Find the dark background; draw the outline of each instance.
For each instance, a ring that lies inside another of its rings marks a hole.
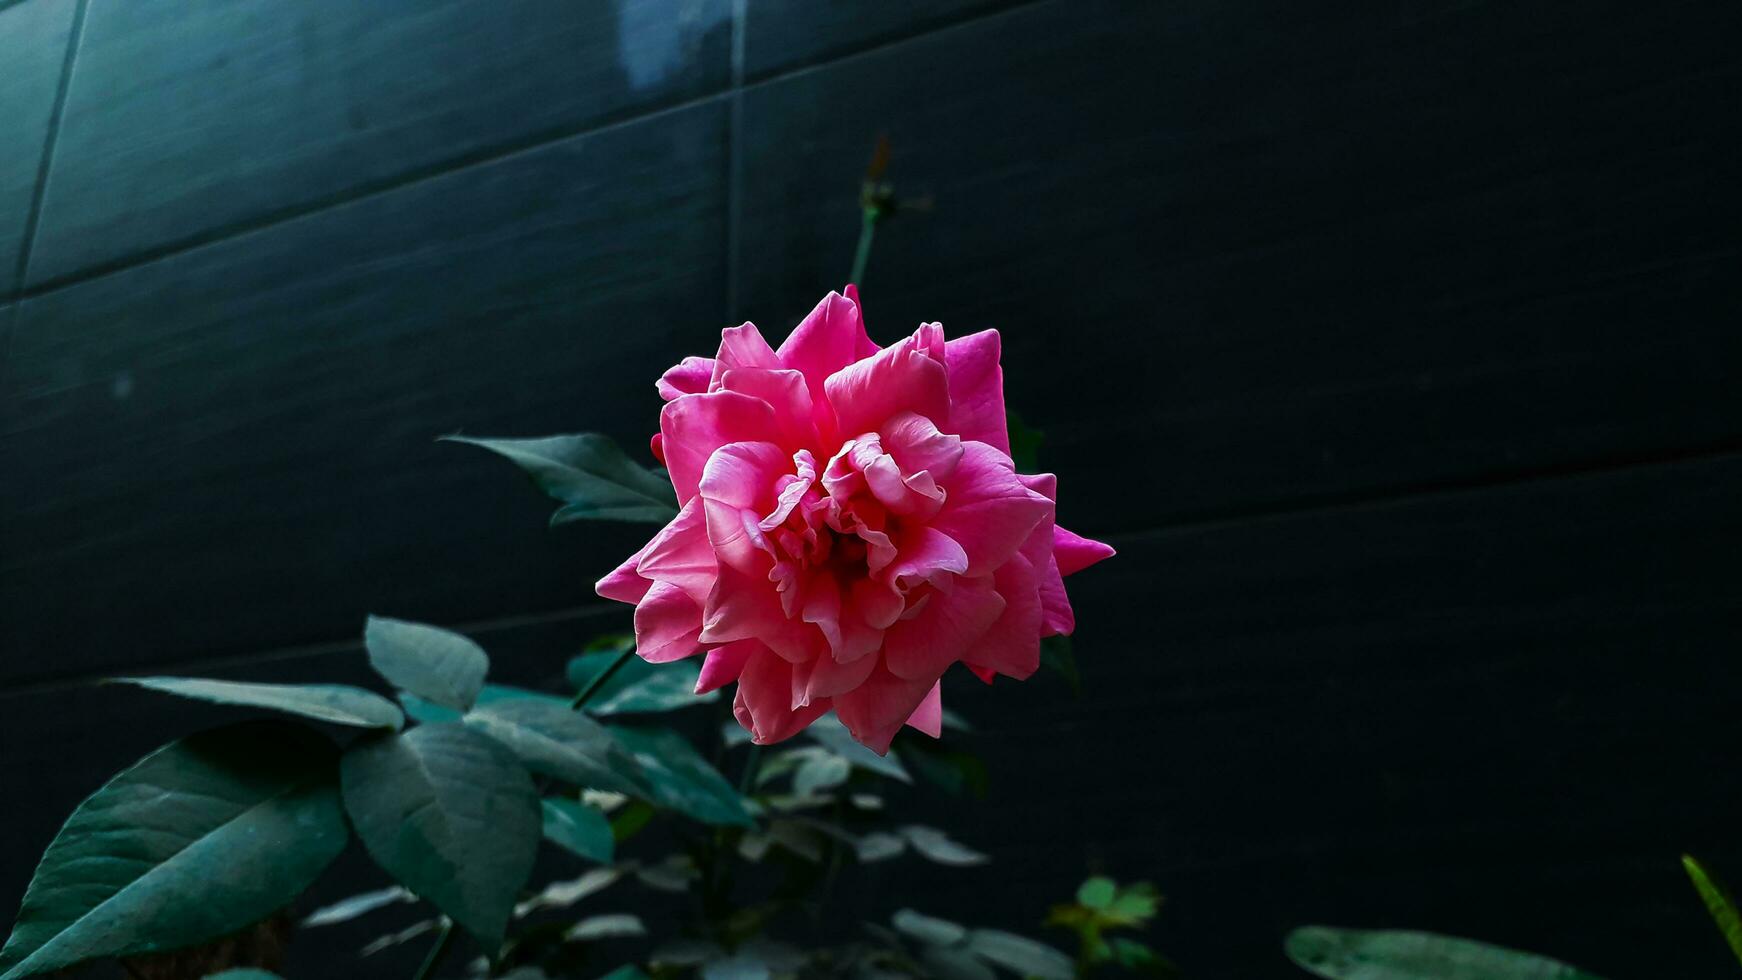
[[[933,318],[953,333],[1001,328],[1010,403],[1048,434],[1041,462],[1061,475],[1061,520],[1122,550],[1073,582],[1085,695],[1046,678],[987,691],[954,677],[992,772],[991,796],[936,818],[996,859],[976,872],[884,869],[875,894],[946,917],[1027,930],[1090,869],[1155,880],[1170,899],[1152,939],[1196,977],[1291,977],[1279,937],[1304,922],[1439,929],[1549,953],[1613,977],[1735,975],[1676,862],[1684,849],[1742,880],[1742,398],[1742,192],[1742,4],[1704,3],[823,0],[14,0],[0,17],[0,785],[6,788],[0,907],[11,910],[61,818],[108,775],[169,736],[224,713],[92,682],[115,671],[360,681],[359,627],[367,611],[440,622],[475,634],[510,681],[550,682],[586,635],[628,622],[589,588],[648,531],[604,525],[546,531],[547,505],[499,462],[431,437],[601,430],[639,447],[655,423],[657,372],[746,317],[777,338],[849,270],[857,226],[857,184],[878,133],[889,134],[897,193],[933,204],[884,226],[862,287],[874,337],[886,342]],[[296,960],[309,976],[405,974],[306,936]]]

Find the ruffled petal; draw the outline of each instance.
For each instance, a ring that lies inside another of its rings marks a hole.
[[[884,633],[884,659],[889,671],[902,678],[936,680],[948,666],[974,647],[1005,611],[1006,603],[996,590],[991,576],[957,579],[949,593],[931,592],[924,606],[911,618],[899,620]]]
[[[595,588],[597,594],[605,598],[632,604],[640,602],[652,583],[638,574],[636,567],[653,542],[649,542],[610,573],[596,583]]]
[[[919,708],[937,682],[936,676],[919,679],[902,678],[884,669],[877,669],[859,686],[834,698],[833,703],[838,716],[855,739],[880,755],[887,754],[893,737]]]
[[[661,414],[661,430],[666,461],[680,504],[687,503],[696,493],[704,467],[715,451],[731,443],[765,440],[776,435],[778,431],[772,407],[765,401],[738,392],[721,391],[703,394],[686,395],[667,404]]]
[[[735,368],[724,372],[719,385],[724,390],[737,391],[763,400],[773,407],[778,430],[766,435],[773,438],[778,433],[778,440],[789,453],[808,448],[818,444],[810,394],[801,374],[793,370],[757,368]]]
[[[928,472],[937,482],[947,483],[955,472],[963,454],[961,437],[941,432],[931,420],[914,412],[901,412],[885,421],[879,429],[880,443],[884,451],[892,456],[904,473]]]
[[[709,385],[710,390],[718,388],[722,380],[723,373],[729,370],[750,368],[775,369],[782,367],[777,355],[767,343],[753,323],[747,322],[738,327],[722,330],[722,340],[717,356],[714,360]]]
[[[700,497],[685,504],[676,518],[658,532],[641,553],[636,570],[641,577],[652,582],[665,582],[682,588],[699,606],[706,601],[717,575],[715,552],[708,539]]]
[[[703,609],[680,588],[668,583],[656,582],[636,607],[634,617],[637,655],[651,663],[664,663],[682,659],[701,651],[699,636]]]
[[[828,699],[821,699],[795,711],[792,707],[792,666],[777,656],[754,655],[746,663],[739,678],[734,704],[734,714],[741,726],[751,733],[755,744],[766,745],[790,738],[828,710],[830,706]]]
[[[1056,526],[1050,516],[1034,529],[1021,551],[1034,571],[1037,591],[1042,611],[1039,636],[1068,635],[1074,632],[1074,615],[1054,553]],[[1031,490],[1056,501],[1056,477],[1050,474],[1019,475],[1019,480]]]
[[[686,394],[707,392],[714,365],[713,359],[698,357],[685,357],[676,365],[666,371],[656,383],[656,388],[661,398],[668,402]]]
[[[946,342],[945,361],[948,374],[951,403],[948,427],[963,438],[983,442],[1009,455],[1010,448],[1000,362],[1001,338],[997,330],[987,330]]]
[[[1020,551],[994,573],[994,586],[1006,604],[1002,613],[973,646],[963,652],[961,659],[971,667],[978,667],[1018,679],[1025,679],[1038,670],[1043,609],[1034,566]]]
[[[1009,456],[982,442],[966,442],[960,467],[948,485],[948,495],[943,508],[930,524],[960,543],[969,557],[968,575],[982,575],[991,572],[1021,547],[1035,527],[1052,516],[1054,503],[1041,493],[1031,491],[1018,479]]]
[[[1061,527],[1054,526],[1053,547],[1061,575],[1071,575],[1116,554],[1115,549],[1104,543],[1079,536]]]
[[[798,325],[777,351],[782,366],[802,372],[811,394],[820,434],[827,440],[836,437],[834,421],[825,396],[824,383],[829,376],[849,364],[875,353],[878,348],[869,338],[857,302],[837,293],[830,293]]]
[[[773,585],[764,578],[745,575],[726,565],[722,565],[720,577],[704,608],[701,641],[708,644],[725,643],[746,639],[758,639],[782,659],[793,662],[809,661],[827,653],[827,643],[814,625],[787,618]]]
[[[770,558],[765,533],[760,526],[761,515],[774,508],[774,485],[777,478],[791,467],[791,459],[780,446],[769,442],[743,442],[722,446],[706,462],[697,486],[708,539],[719,561],[743,572],[752,574],[766,571]]]
[[[905,412],[911,412],[934,420],[948,417],[950,402],[947,375],[943,362],[928,353],[922,333],[917,333],[871,356],[848,365],[828,377],[824,388],[841,434],[850,435],[874,431],[882,424]]]

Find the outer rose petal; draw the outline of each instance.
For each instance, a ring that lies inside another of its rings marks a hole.
[[[884,658],[889,672],[906,679],[935,679],[966,651],[972,649],[1004,612],[1007,603],[995,590],[991,576],[957,579],[948,595],[934,591],[916,617],[897,621],[885,632]]]
[[[666,371],[655,385],[661,398],[669,402],[685,394],[701,393],[707,391],[714,366],[713,360],[700,357],[685,357],[676,365]]]
[[[1054,553],[1056,525],[1049,519],[1037,527],[1022,549],[1023,556],[1027,558],[1035,573],[1042,613],[1040,636],[1068,635],[1074,632],[1074,616]],[[1049,499],[1056,499],[1056,477],[1051,474],[1023,475],[1018,477],[1025,486]]]
[[[945,359],[950,389],[951,407],[948,423],[950,430],[964,438],[986,443],[1009,455],[1010,451],[1000,362],[1001,338],[997,330],[987,330],[946,342]]]
[[[670,583],[681,588],[700,606],[710,593],[718,568],[714,551],[708,539],[700,498],[693,499],[680,510],[678,515],[655,536],[642,551],[636,569],[640,576],[650,581]]]
[[[778,432],[773,409],[766,401],[736,392],[721,391],[703,394],[686,395],[667,404],[661,414],[661,430],[666,461],[680,504],[686,503],[695,495],[705,464],[714,451],[730,443],[763,440]]]
[[[893,457],[904,473],[928,472],[933,479],[941,483],[948,481],[957,469],[963,453],[961,437],[940,432],[930,420],[911,411],[891,417],[879,429],[880,442],[884,451]]]
[[[782,367],[777,355],[767,343],[753,323],[747,322],[736,328],[729,328],[722,331],[722,340],[711,374],[708,390],[717,389],[725,371],[735,369],[754,368],[777,369]]]
[[[941,737],[942,725],[941,682],[934,684],[919,706],[907,721],[908,725],[936,739]]]
[[[702,617],[702,608],[681,589],[668,583],[654,583],[645,597],[635,608],[636,655],[651,663],[664,663],[682,659],[700,651],[699,635]]]
[[[1115,549],[1101,542],[1079,536],[1061,527],[1054,526],[1053,547],[1061,575],[1071,575],[1115,554]]]
[[[765,577],[746,575],[723,565],[720,578],[704,609],[701,642],[709,644],[724,643],[745,639],[756,639],[768,646],[782,659],[792,662],[803,662],[827,655],[827,644],[820,631],[814,625],[788,619],[773,586]]]
[[[752,734],[753,741],[761,746],[790,738],[830,708],[827,698],[817,701],[796,711],[792,709],[792,667],[779,657],[761,654],[751,656],[739,678],[733,713],[741,725]]]
[[[757,368],[734,368],[724,372],[719,383],[722,389],[740,392],[766,401],[774,410],[778,428],[765,434],[763,438],[777,438],[789,453],[815,445],[817,437],[810,394],[800,373],[792,370]]]
[[[601,597],[631,604],[639,603],[650,587],[652,583],[638,574],[635,568],[652,545],[651,541],[596,584],[594,589]]]
[[[932,526],[960,543],[969,557],[968,575],[982,575],[991,572],[1020,548],[1035,527],[1052,515],[1055,505],[1042,494],[1030,491],[1018,478],[1009,457],[985,443],[966,442],[960,467],[950,483],[944,507],[932,521]]]
[[[708,650],[698,678],[695,693],[699,695],[708,693],[738,679],[749,659],[757,653],[769,653],[764,645],[754,640],[744,640],[716,647]]]
[[[840,433],[848,436],[875,430],[885,422],[904,412],[912,412],[933,420],[949,417],[950,405],[947,373],[941,360],[933,358],[926,349],[921,334],[917,333],[869,357],[846,366],[829,377],[824,384],[825,392],[836,417]]]
[[[937,683],[936,676],[917,679],[903,679],[883,669],[877,669],[857,688],[834,698],[835,710],[854,738],[880,755],[885,755],[895,734],[915,713]]]
[[[1004,611],[976,643],[961,654],[962,661],[971,667],[985,668],[1017,679],[1025,679],[1038,669],[1043,608],[1034,567],[1020,551],[996,571],[994,581],[998,593],[1005,601]]]

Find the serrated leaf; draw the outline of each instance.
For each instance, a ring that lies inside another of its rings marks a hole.
[[[969,933],[967,942],[969,950],[986,960],[1015,972],[1020,976],[1039,978],[1043,980],[1071,980],[1075,974],[1074,962],[1070,956],[1050,946],[1012,933],[988,929],[974,929]]]
[[[365,628],[365,642],[371,666],[384,678],[402,690],[432,703],[463,712],[472,707],[478,695],[489,667],[488,655],[474,642],[461,634],[427,625],[371,615]]]
[[[804,731],[807,736],[843,759],[853,766],[908,783],[913,781],[902,763],[894,754],[880,756],[855,740],[833,712],[829,712],[815,722]]]
[[[1742,962],[1742,918],[1728,888],[1690,855],[1683,855],[1682,863],[1703,903],[1735,956]]]
[[[684,813],[702,822],[717,825],[752,826],[754,822],[744,799],[681,735],[667,729],[614,725],[609,729],[633,755],[644,771],[650,801]]]
[[[1117,894],[1117,885],[1112,879],[1098,876],[1087,880],[1079,887],[1076,898],[1080,905],[1093,909],[1106,909],[1111,905]]]
[[[344,847],[348,837],[333,778],[335,750],[329,741],[299,724],[275,720],[247,722],[191,736],[163,747],[113,778],[77,808],[43,856],[24,899],[14,931],[0,955],[0,968],[7,980],[57,969],[96,957],[134,955],[184,947],[212,940],[265,918],[304,891]]]
[[[558,699],[508,698],[481,705],[466,714],[463,723],[505,744],[534,772],[580,786],[642,796],[649,794],[647,775],[629,751],[602,725]]]
[[[318,909],[305,918],[301,924],[305,928],[326,926],[349,921],[375,910],[396,904],[415,902],[417,898],[404,888],[398,885],[358,894]]]
[[[677,499],[669,480],[631,460],[612,440],[600,434],[589,433],[528,439],[489,439],[449,436],[445,440],[467,444],[497,453],[521,467],[544,492],[564,505],[551,518],[552,526],[576,520],[603,520],[665,524],[678,514]]]
[[[579,856],[608,865],[614,858],[614,840],[609,820],[600,810],[566,798],[547,798],[542,801],[543,813],[543,832],[546,839]]]
[[[719,698],[718,690],[699,695],[693,692],[699,677],[699,666],[693,659],[664,664],[651,664],[636,657],[625,662],[589,698],[585,706],[586,713],[600,716],[663,712],[716,702]],[[567,671],[568,682],[578,691],[585,689],[592,680],[618,659],[618,653],[613,651],[581,653],[570,660]]]
[[[1369,931],[1314,926],[1293,930],[1284,943],[1288,957],[1307,971],[1332,980],[1596,980],[1595,976],[1555,960],[1466,939],[1421,932],[1382,930]]]
[[[904,826],[900,831],[917,852],[934,863],[962,867],[984,864],[990,860],[988,856],[951,839],[942,831],[935,828],[915,825]]]
[[[234,682],[190,677],[155,676],[114,678],[111,682],[126,684],[197,700],[229,705],[263,708],[330,723],[363,728],[399,729],[404,724],[404,715],[398,707],[384,697],[365,689],[344,685],[311,685]]]
[[[399,882],[446,914],[493,952],[501,943],[518,893],[530,873],[542,825],[539,801],[530,776],[505,747],[459,723],[420,726],[403,734],[365,738],[350,746],[340,763],[344,805],[369,855]]]
[[[959,924],[919,913],[911,909],[901,909],[892,916],[892,924],[899,931],[929,945],[940,946],[951,946],[964,942],[969,931]]]

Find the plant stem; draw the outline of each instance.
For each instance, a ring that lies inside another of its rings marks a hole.
[[[744,769],[741,775],[738,788],[740,795],[748,795],[753,786],[759,767],[762,746],[752,743],[749,750]]]
[[[581,710],[588,701],[635,653],[634,647],[631,646],[619,653],[615,660],[603,671],[594,677],[575,697],[571,703],[571,710]]]
[[[871,206],[864,206],[863,211],[862,225],[849,282],[856,285],[861,283],[871,250],[876,225],[881,215],[881,209]]]
[[[429,980],[450,949],[456,937],[453,920],[449,919],[442,924],[439,937],[414,976],[413,980]]]

